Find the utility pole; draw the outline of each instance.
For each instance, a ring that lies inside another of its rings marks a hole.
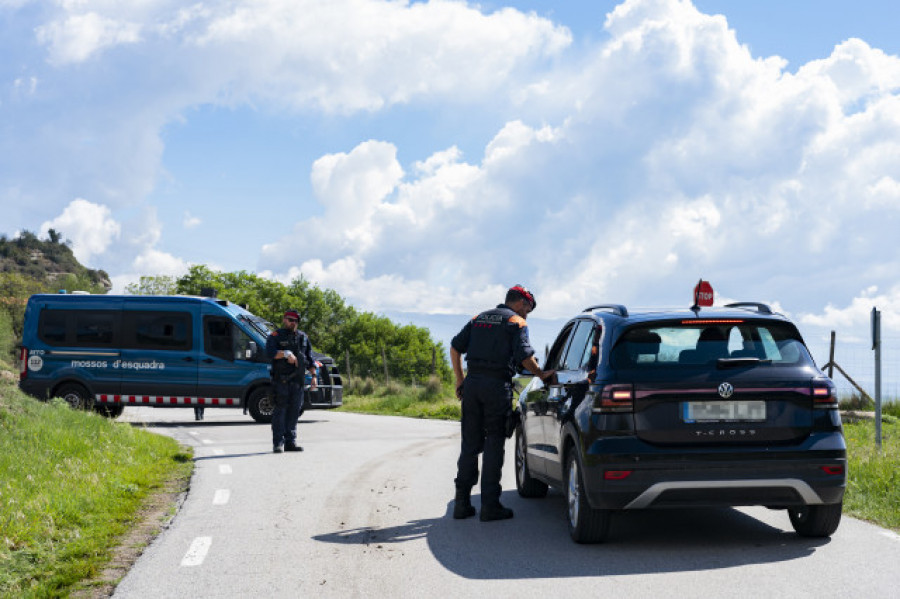
[[[882,447],[882,413],[881,390],[881,313],[873,306],[872,313],[872,335],[873,349],[875,352],[875,419],[876,445],[880,451]]]

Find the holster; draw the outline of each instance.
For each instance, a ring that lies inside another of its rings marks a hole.
[[[505,432],[506,438],[511,438],[515,431],[521,421],[521,414],[518,409],[514,409],[507,413]]]

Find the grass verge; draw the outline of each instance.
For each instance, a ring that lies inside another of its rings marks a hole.
[[[71,410],[63,401],[44,403],[25,396],[12,384],[0,384],[0,596],[56,597],[73,595],[105,596],[117,580],[109,580],[110,575],[120,577],[128,568],[116,568],[113,560],[128,561],[128,547],[123,553],[123,540],[137,529],[146,528],[148,512],[157,513],[172,509],[158,506],[160,494],[176,494],[187,486],[193,466],[191,450],[178,445],[173,439],[153,434],[90,413]],[[140,554],[142,540],[131,540],[130,552]]]
[[[383,415],[394,415],[418,418],[456,420],[460,419],[460,405],[451,386],[433,378],[422,385],[413,386],[394,383],[378,384],[371,379],[362,379],[344,387],[344,404],[339,410],[353,412]]]
[[[844,513],[900,532],[900,422],[882,422],[882,447],[880,451],[876,448],[874,422],[866,420],[844,425],[844,432],[848,448],[848,484],[844,502]]]

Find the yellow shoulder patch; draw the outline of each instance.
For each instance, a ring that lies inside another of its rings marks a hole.
[[[517,315],[511,316],[509,322],[516,324],[521,328],[522,328],[528,325],[525,319]]]

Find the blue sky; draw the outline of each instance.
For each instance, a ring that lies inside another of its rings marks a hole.
[[[697,278],[711,279],[719,300],[768,301],[800,323],[810,343],[821,343],[833,327],[843,339],[865,340],[871,306],[882,308],[888,335],[900,330],[900,254],[895,243],[900,205],[900,42],[891,27],[900,21],[900,6],[893,2],[678,0],[521,2],[211,1],[144,0],[140,2],[0,0],[0,233],[62,231],[83,263],[110,272],[117,292],[142,275],[180,275],[192,263],[224,270],[245,269],[284,281],[299,275],[336,290],[356,306],[429,327],[445,340],[461,317],[498,302],[506,286],[522,282],[536,291],[540,305],[532,320],[535,345],[544,346],[563,320],[590,303],[685,306]]]

